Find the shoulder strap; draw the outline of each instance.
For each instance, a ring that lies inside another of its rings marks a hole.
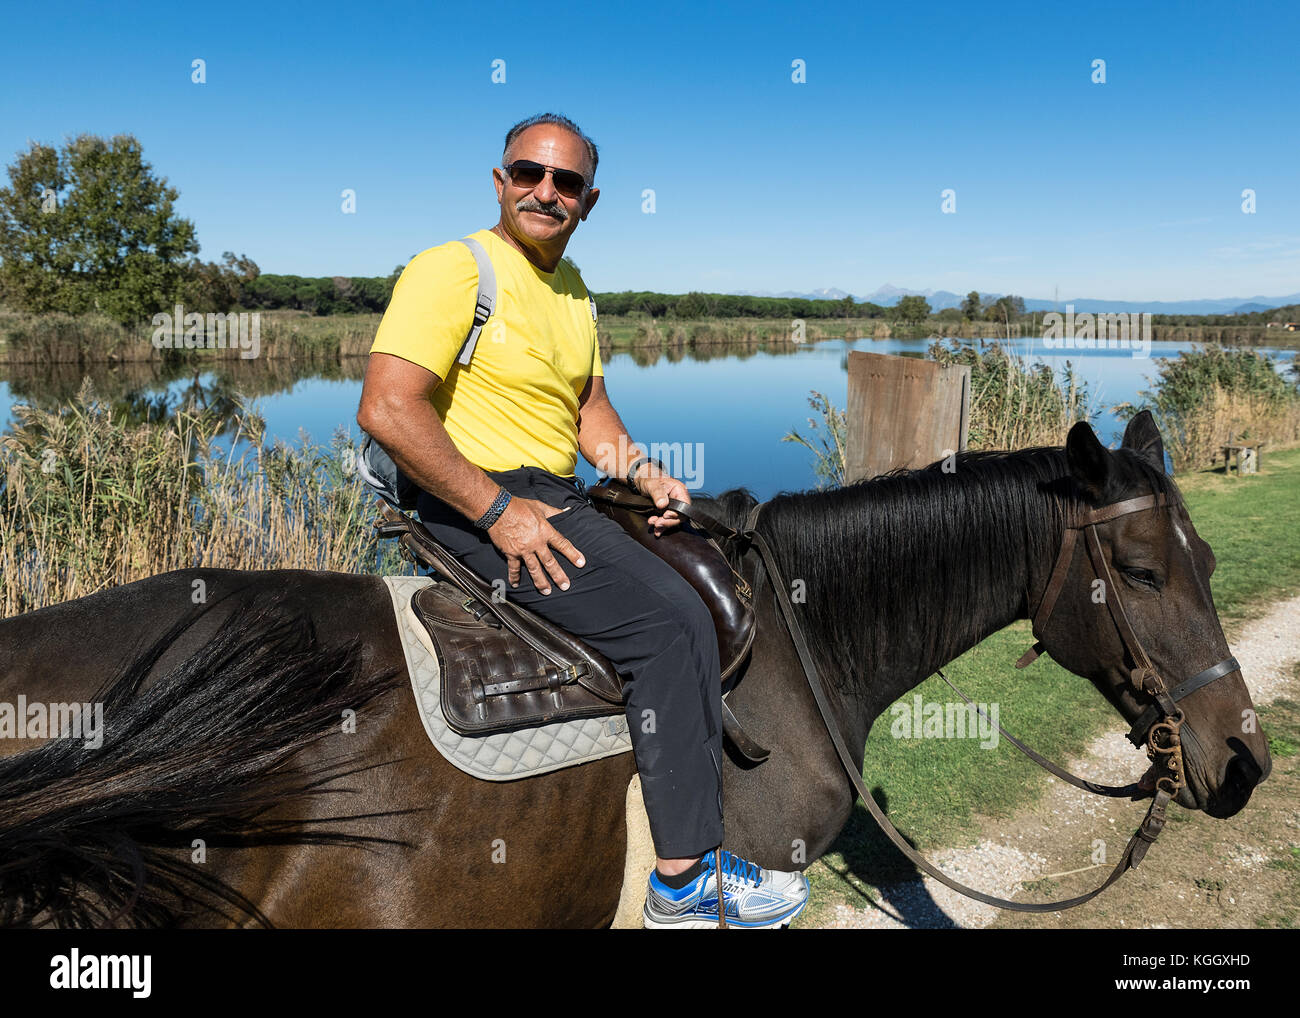
[[[473,237],[466,237],[459,241],[469,248],[475,260],[478,272],[478,290],[473,322],[457,360],[462,365],[467,366],[471,361],[481,330],[493,312],[497,291],[495,272],[489,255],[481,243]]]
[[[478,272],[478,290],[473,322],[457,359],[458,363],[467,366],[471,360],[482,329],[493,312],[495,304],[497,291],[495,272],[491,259],[483,245],[474,237],[465,237],[459,241],[469,248],[475,260]],[[588,291],[588,301],[593,323],[598,322],[596,301]]]

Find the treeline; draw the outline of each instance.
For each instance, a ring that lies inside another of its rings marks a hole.
[[[896,310],[871,303],[857,303],[850,299],[834,300],[787,299],[693,292],[682,295],[640,291],[594,294],[600,315],[644,315],[652,318],[707,319],[745,318],[774,319],[887,318]],[[297,309],[317,314],[385,311],[399,272],[386,277],[309,277],[263,274],[242,282],[239,306],[251,310]]]
[[[1208,315],[1184,315],[1154,314],[1152,320],[1154,324],[1175,325],[1186,325],[1242,326],[1249,325],[1266,326],[1271,322],[1283,323],[1292,322],[1300,322],[1300,304],[1293,304],[1267,310],[1234,314]]]
[[[682,295],[640,291],[593,294],[601,315],[643,315],[651,318],[706,319],[748,318],[769,319],[893,318],[897,310],[872,303],[857,303],[850,299],[830,300],[760,297],[693,292]],[[289,275],[262,274],[240,282],[239,306],[249,310],[301,310],[320,315],[355,312],[384,312],[400,271],[386,277],[305,277]]]
[[[388,305],[397,277],[397,272],[388,277],[304,277],[292,275],[262,274],[241,283],[238,305],[247,310],[299,310],[318,315],[349,313],[383,312]]]
[[[892,309],[871,303],[859,303],[850,298],[834,300],[764,297],[694,292],[678,295],[644,291],[623,291],[594,294],[600,315],[618,315],[641,314],[654,318],[700,319],[705,318],[760,318],[783,319],[810,318],[883,318],[892,313]]]

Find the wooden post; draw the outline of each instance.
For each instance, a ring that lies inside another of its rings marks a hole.
[[[848,392],[847,481],[873,477],[899,467],[916,468],[931,464],[952,452],[966,450],[970,409],[970,366],[943,367],[930,360],[853,351],[848,354]]]

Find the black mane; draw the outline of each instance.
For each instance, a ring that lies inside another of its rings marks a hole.
[[[1066,524],[1087,501],[1071,476],[1064,448],[1036,448],[1010,452],[960,453],[947,472],[942,461],[920,470],[902,470],[828,490],[779,494],[764,505],[757,528],[769,540],[787,582],[804,581],[807,601],[795,605],[822,672],[841,688],[864,689],[902,633],[921,660],[947,661],[979,640],[982,615],[971,606],[988,604],[992,592],[1010,588],[1025,593],[1038,577],[1029,575],[1034,563],[1052,563]],[[1117,500],[1138,488],[1157,491],[1173,490],[1172,481],[1131,450],[1112,451],[1112,476],[1097,505]],[[718,517],[739,528],[756,500],[746,489],[733,489],[713,500]]]

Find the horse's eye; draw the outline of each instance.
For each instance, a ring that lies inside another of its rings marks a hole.
[[[1159,589],[1158,580],[1154,572],[1150,570],[1137,568],[1126,568],[1123,571],[1126,576],[1137,583],[1152,589]]]

